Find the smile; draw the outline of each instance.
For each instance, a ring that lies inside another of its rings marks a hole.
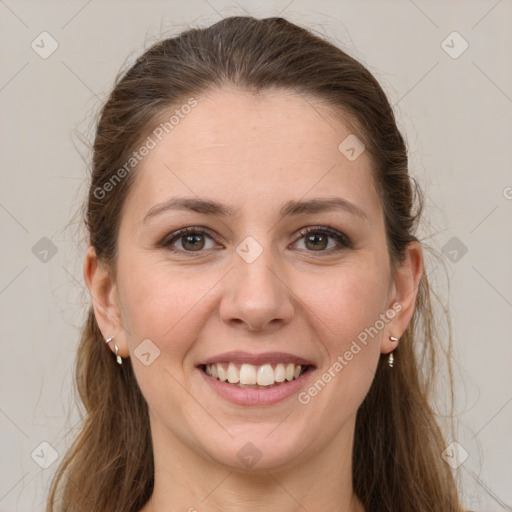
[[[227,364],[217,363],[203,365],[203,372],[220,381],[235,385],[238,387],[250,389],[266,389],[282,383],[286,381],[291,381],[299,378],[308,369],[307,365],[296,364],[292,363],[284,363],[256,365],[247,363],[237,364],[232,361]]]

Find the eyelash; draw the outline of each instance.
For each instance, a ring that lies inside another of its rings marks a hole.
[[[300,235],[297,241],[310,234],[325,234],[336,240],[341,247],[333,248],[327,250],[311,251],[305,250],[314,254],[314,252],[331,254],[331,253],[353,248],[353,244],[349,237],[343,233],[336,230],[328,226],[315,226],[301,229],[298,234]],[[191,257],[204,252],[204,250],[192,251],[187,251],[183,249],[172,248],[172,244],[182,238],[189,235],[203,234],[208,236],[213,239],[214,238],[210,230],[198,227],[186,227],[170,234],[165,237],[159,245],[175,253],[183,253]]]

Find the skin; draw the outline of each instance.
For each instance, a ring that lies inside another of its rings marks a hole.
[[[352,131],[328,106],[312,98],[281,91],[259,95],[223,88],[199,97],[198,104],[142,162],[123,209],[118,241],[119,254],[115,273],[95,257],[92,247],[87,253],[83,274],[93,299],[97,322],[105,338],[113,336],[123,359],[130,356],[138,383],[149,406],[155,465],[155,490],[143,511],[271,511],[288,512],[300,510],[355,511],[364,510],[352,492],[351,459],[356,412],[369,389],[380,357],[398,346],[388,336],[401,337],[412,317],[419,280],[424,269],[420,245],[410,243],[404,263],[392,274],[386,244],[383,213],[372,181],[370,156],[365,152],[351,162],[337,148]],[[207,386],[196,367],[203,359],[230,350],[291,352],[315,362],[313,382],[347,351],[358,334],[374,324],[396,302],[403,307],[308,404],[301,404],[295,396],[270,406],[238,406],[225,401]],[[188,211],[171,210],[142,222],[148,210],[171,197],[198,197],[216,200],[240,211],[237,215],[225,218]],[[354,202],[367,215],[367,221],[340,209],[278,219],[279,208],[287,201],[335,196]],[[329,226],[347,235],[355,246],[332,252],[337,240],[320,233],[320,250],[297,232],[306,226]],[[158,244],[166,236],[184,227],[208,227],[215,236],[199,236],[200,253],[178,239],[173,243],[177,253]],[[250,235],[264,251],[250,264],[237,254],[236,247]],[[161,354],[147,367],[133,353],[145,338],[157,346]],[[254,466],[246,468],[236,455],[247,442],[252,442],[263,456]]]

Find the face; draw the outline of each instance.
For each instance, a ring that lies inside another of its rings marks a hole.
[[[325,105],[311,98],[284,92],[265,93],[261,96],[223,89],[197,99],[198,105],[142,160],[123,210],[119,233],[117,269],[111,292],[113,317],[118,315],[119,325],[100,319],[105,336],[115,333],[121,356],[130,357],[139,385],[149,407],[154,442],[175,447],[206,461],[246,469],[256,460],[258,469],[284,468],[310,460],[316,453],[347,448],[350,442],[356,413],[371,384],[381,352],[394,349],[387,337],[401,335],[409,319],[397,310],[399,288],[391,275],[381,206],[372,181],[370,158],[366,151],[351,161],[337,147],[353,131]],[[205,363],[221,363],[229,381],[221,382],[222,369]],[[236,385],[238,379],[252,384]]]

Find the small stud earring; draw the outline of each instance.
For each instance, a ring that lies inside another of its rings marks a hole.
[[[122,365],[122,360],[121,356],[119,356],[118,352],[119,348],[118,348],[117,344],[114,344],[115,350],[116,362],[120,365]],[[105,339],[105,343],[108,344],[115,338],[113,337],[109,337],[106,341]]]
[[[393,351],[389,353],[388,360],[388,365],[391,367],[395,366],[394,365],[394,360]],[[398,342],[398,338],[394,337],[395,336],[390,336],[389,339],[394,342]]]

